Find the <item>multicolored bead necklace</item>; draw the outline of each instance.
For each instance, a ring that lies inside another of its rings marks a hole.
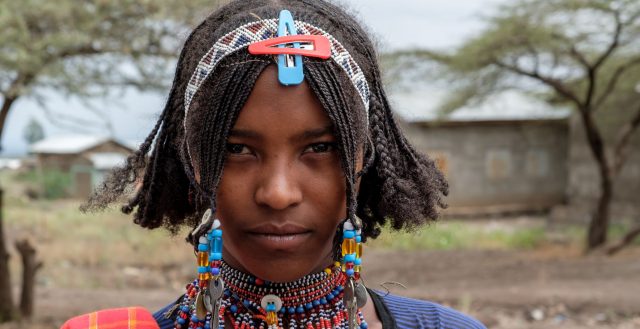
[[[309,275],[292,282],[280,283],[269,282],[231,268],[223,261],[221,267],[221,276],[226,285],[219,310],[218,319],[218,328],[223,328],[228,320],[234,329],[271,329],[292,328],[319,329],[348,328],[347,320],[347,312],[343,299],[344,284],[349,280],[337,263],[321,272]],[[213,320],[210,311],[203,317],[198,316],[197,296],[202,292],[202,285],[199,279],[187,286],[187,291],[180,308],[176,322],[176,329],[195,328],[212,329]],[[357,322],[360,329],[366,329],[367,325],[359,310]]]

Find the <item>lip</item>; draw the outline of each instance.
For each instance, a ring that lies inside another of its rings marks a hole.
[[[304,227],[289,223],[280,225],[273,224],[269,223],[252,228],[248,230],[249,238],[261,247],[273,251],[289,251],[294,250],[301,246],[309,237],[311,234],[311,230]]]

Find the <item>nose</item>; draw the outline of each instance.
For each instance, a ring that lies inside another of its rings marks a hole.
[[[299,185],[292,167],[284,161],[278,161],[276,160],[262,169],[262,178],[255,192],[255,200],[257,204],[277,210],[282,210],[299,204],[302,200],[302,192]]]

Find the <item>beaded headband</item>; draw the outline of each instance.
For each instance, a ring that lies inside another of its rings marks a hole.
[[[266,19],[247,23],[228,33],[219,39],[214,44],[201,59],[190,79],[185,92],[185,117],[184,122],[185,128],[190,105],[194,96],[208,76],[213,72],[217,64],[228,55],[248,46],[271,39],[278,34],[278,19]],[[308,23],[295,20],[294,25],[298,35],[322,36],[329,40],[330,46],[330,57],[343,69],[358,92],[363,102],[368,117],[370,92],[368,84],[360,67],[346,49],[331,35],[322,29]]]

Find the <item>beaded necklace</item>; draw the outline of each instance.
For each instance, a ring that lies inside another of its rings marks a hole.
[[[305,276],[293,282],[277,283],[266,281],[251,275],[232,268],[222,260],[220,266],[220,276],[224,284],[223,292],[220,302],[217,320],[212,317],[212,312],[203,310],[198,306],[200,293],[208,282],[198,278],[188,285],[186,293],[181,303],[175,325],[176,329],[196,328],[203,329],[224,329],[227,321],[236,329],[279,329],[290,328],[321,329],[348,328],[347,310],[343,300],[343,291],[348,278],[337,263],[321,272]],[[366,329],[367,325],[359,309],[356,320],[360,329]],[[218,328],[214,328],[217,322]]]

